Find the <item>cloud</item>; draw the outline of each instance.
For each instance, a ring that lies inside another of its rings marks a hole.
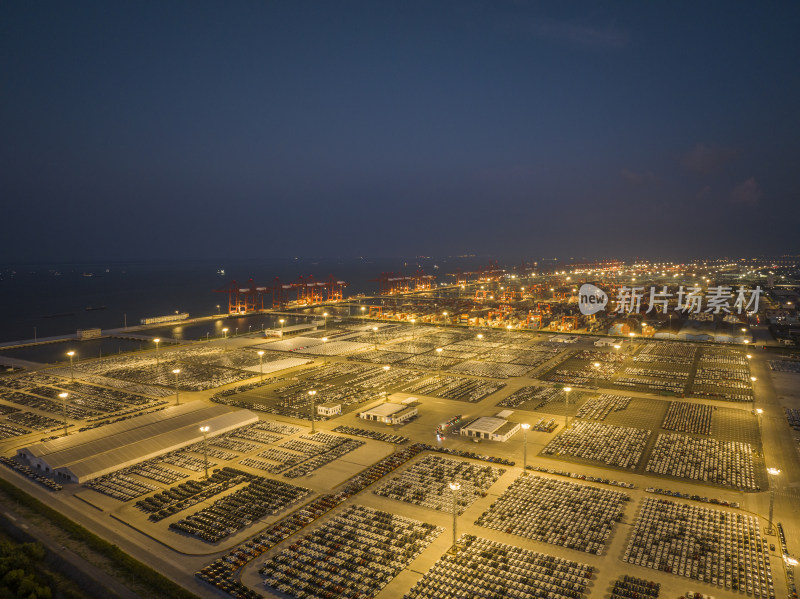
[[[724,166],[738,157],[740,153],[738,149],[730,147],[720,146],[709,146],[702,142],[698,142],[693,148],[681,156],[680,160],[682,165],[689,170],[702,175],[708,175],[718,171]]]
[[[621,176],[628,181],[634,184],[642,185],[643,184],[651,184],[656,183],[660,180],[655,174],[649,171],[641,172],[637,172],[624,168],[621,171]]]
[[[754,177],[752,177],[733,188],[730,197],[732,203],[745,206],[755,206],[759,204],[763,194]]]
[[[710,185],[706,185],[700,190],[699,190],[695,196],[695,199],[699,202],[704,202],[710,198],[712,192],[712,188]]]
[[[593,48],[621,48],[627,45],[629,41],[629,35],[627,31],[620,29],[613,25],[599,26],[585,24],[572,21],[565,21],[546,19],[533,19],[518,24],[537,37],[548,40],[563,42]]]

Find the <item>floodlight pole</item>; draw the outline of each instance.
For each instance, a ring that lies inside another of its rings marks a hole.
[[[68,432],[67,414],[66,409],[66,400],[69,393],[63,392],[58,395],[62,400],[62,405],[64,424],[64,435],[67,436]]]
[[[75,350],[70,350],[67,354],[69,356],[70,364],[71,380],[73,383],[75,379],[74,377],[74,373],[73,358],[75,354]]]
[[[310,397],[311,401],[311,433],[314,434],[315,432],[315,404],[314,399],[315,401],[316,390],[310,390],[308,393]]]
[[[175,376],[176,401],[176,406],[180,405],[179,398],[179,379],[180,369],[177,369],[177,368],[172,371]]]
[[[203,435],[203,443],[204,461],[205,477],[206,481],[209,477],[208,472],[208,458],[207,437],[207,433],[209,430],[209,426],[203,426],[199,428]]]
[[[777,482],[774,484],[772,482],[773,477],[777,481],[777,477],[782,471],[776,468],[767,468],[767,471],[770,476],[768,478],[770,495],[769,512],[768,523],[769,521],[769,534],[774,534],[773,518],[775,489]]]
[[[530,423],[522,423],[521,426],[524,432],[523,443],[523,474],[527,474],[527,434],[530,427]]]
[[[457,494],[460,488],[460,483],[456,482],[452,482],[448,484],[453,493],[452,513],[453,519],[453,538],[452,551],[455,553],[457,549]]]

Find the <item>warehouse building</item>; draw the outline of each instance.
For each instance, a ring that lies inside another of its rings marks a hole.
[[[17,456],[27,461],[34,470],[53,475],[58,480],[82,483],[151,458],[203,441],[201,426],[209,427],[208,436],[219,435],[245,425],[256,423],[259,419],[255,413],[243,409],[233,410],[224,406],[195,401],[53,440],[39,443],[17,450]]]
[[[404,402],[402,403],[385,403],[381,404],[358,414],[361,419],[382,422],[390,425],[401,424],[417,416],[418,412],[417,406]]]
[[[480,417],[462,427],[459,431],[461,435],[471,437],[475,439],[482,439],[505,442],[520,429],[520,424],[515,422],[509,422],[503,417]]]

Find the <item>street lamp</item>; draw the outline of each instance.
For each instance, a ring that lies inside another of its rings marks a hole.
[[[263,350],[259,350],[257,353],[259,357],[260,371],[260,381],[263,382],[263,357],[265,352]]]
[[[385,390],[384,392],[384,396],[385,402],[388,402],[388,389],[386,389],[386,384],[388,383],[384,383]],[[389,365],[385,365],[382,367],[385,373],[388,374],[389,369],[390,371],[390,367]]]
[[[316,390],[309,390],[308,393],[310,397],[311,407],[311,433],[314,434],[315,432],[315,406],[314,402],[315,396],[317,392]]]
[[[770,485],[770,493],[769,516],[768,520],[770,529],[768,534],[773,534],[773,521],[774,499],[775,489],[776,484],[772,484],[772,478],[769,479]],[[780,476],[781,470],[773,467],[771,468],[767,468],[767,473],[773,477],[777,480],[778,474]]]
[[[456,482],[450,482],[449,486],[453,493],[452,513],[453,517],[453,540],[452,551],[455,553],[457,550],[457,531],[456,527],[457,521],[457,495],[460,488],[460,483]]]
[[[327,365],[327,355],[326,350],[325,348],[328,340],[327,336],[322,338],[323,346],[323,363]]]
[[[448,313],[449,312],[445,311],[443,313],[443,318],[444,326],[447,326],[447,319]]]
[[[601,364],[598,362],[593,362],[593,367],[595,371],[595,388],[599,388],[598,377],[599,379],[599,372]]]
[[[285,320],[286,319],[279,319],[281,338],[283,335],[283,327]]]
[[[632,354],[633,352],[632,343],[635,336],[635,334],[634,332],[630,332],[629,334],[630,342],[630,350]]]
[[[566,409],[565,418],[565,429],[568,428],[568,419],[569,415],[568,411],[569,401],[569,394],[572,390],[572,388],[570,387],[564,387],[565,395],[565,405]]]
[[[374,339],[374,350],[376,350],[377,352],[378,346],[378,338],[377,334],[378,328],[377,326],[372,327],[372,328]]]
[[[160,338],[154,338],[153,340],[156,346],[156,353],[157,367],[159,364],[159,350]]]
[[[206,481],[209,477],[208,472],[208,461],[207,438],[207,434],[210,429],[210,426],[201,426],[199,430],[203,433],[203,443],[204,461],[205,477]]]
[[[73,359],[75,355],[75,350],[71,350],[67,352],[70,361],[71,381],[75,382],[74,381],[74,374]]]
[[[523,474],[527,474],[527,434],[529,429],[531,425],[528,423],[522,423],[521,426],[523,430],[524,434],[523,441]]]
[[[175,378],[176,400],[176,406],[179,405],[179,380],[178,376],[181,372],[180,369],[176,368],[172,370],[172,373],[175,374]]]
[[[443,351],[443,348],[436,348],[436,352],[438,356],[438,367],[439,365],[438,371],[438,375],[441,376],[442,359],[441,355]]]
[[[63,392],[58,395],[62,400],[62,404],[64,423],[64,433],[65,437],[68,434],[67,431],[68,426],[67,421],[66,404],[66,400],[69,393]]]
[[[327,318],[329,314],[326,312],[323,313],[324,321],[324,326],[326,332],[327,330]]]

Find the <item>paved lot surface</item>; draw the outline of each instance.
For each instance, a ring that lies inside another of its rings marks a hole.
[[[648,475],[643,470],[659,432],[671,399],[641,390],[619,389],[600,380],[596,391],[593,380],[574,386],[569,405],[554,401],[536,410],[515,409],[509,419],[518,422],[535,422],[543,417],[556,419],[558,426],[553,433],[527,432],[527,464],[635,484],[633,490],[581,480],[579,484],[626,492],[632,499],[623,506],[623,521],[614,524],[602,555],[594,555],[474,525],[476,521],[522,472],[523,436],[519,433],[505,443],[486,441],[477,444],[450,434],[440,441],[435,435],[436,426],[460,414],[464,420],[499,413],[498,403],[525,385],[548,384],[534,377],[553,368],[559,357],[555,357],[526,375],[502,380],[506,387],[473,404],[417,394],[420,415],[408,424],[392,427],[359,419],[355,413],[380,402],[367,402],[339,417],[316,424],[317,430],[328,432],[342,424],[382,432],[393,432],[419,442],[515,460],[515,467],[503,466],[505,473],[457,519],[457,531],[585,563],[597,569],[588,589],[588,597],[606,597],[616,579],[622,572],[661,583],[661,597],[677,597],[692,590],[716,597],[735,597],[740,593],[640,566],[630,565],[621,560],[643,498],[655,496],[644,489],[654,487],[742,504],[740,510],[671,498],[675,501],[759,516],[763,531],[770,503],[765,479],[760,492],[748,493],[680,478]],[[286,514],[266,517],[213,545],[168,530],[168,523],[213,502],[217,497],[153,525],[131,502],[124,503],[72,484],[55,494],[3,467],[0,475],[201,596],[218,597],[218,592],[193,577],[193,573]],[[791,554],[800,554],[800,464],[797,434],[786,423],[783,407],[800,408],[800,374],[772,373],[766,363],[766,352],[752,349],[751,373],[757,377],[754,402],[735,403],[690,397],[680,399],[714,406],[710,438],[750,443],[757,452],[759,468],[774,467],[782,471],[774,480],[775,517],[785,528]],[[628,395],[633,398],[627,409],[610,413],[602,423],[651,430],[651,434],[638,467],[633,471],[608,467],[603,464],[540,455],[542,449],[563,429],[566,414],[573,419],[582,402],[600,392]],[[452,518],[450,514],[376,495],[370,486],[299,533],[303,534],[356,503],[444,527],[445,531],[382,590],[379,598],[401,597],[426,573],[452,544]],[[340,488],[349,478],[397,449],[392,444],[359,438],[367,444],[306,476],[287,481],[313,490],[300,504]],[[241,580],[248,586],[264,593],[258,567],[293,541],[291,537],[241,570]],[[0,454],[8,456],[43,435],[34,433],[0,442]],[[782,559],[772,552],[772,568],[777,597],[786,597],[786,585]],[[309,433],[309,421],[263,413],[262,419],[293,424],[303,429],[293,437]],[[199,392],[181,392],[181,401],[207,401],[220,388]],[[358,363],[358,354],[315,358],[317,364],[339,362]],[[231,347],[245,347],[265,342],[255,337],[229,340]],[[454,343],[474,340],[474,333],[447,330]],[[387,389],[393,401],[408,398],[399,384]],[[305,366],[270,375],[302,378]],[[594,348],[587,340],[568,346],[570,352]],[[505,343],[504,352],[533,345],[514,338],[516,345]],[[544,477],[574,481],[557,475],[536,473]],[[423,458],[424,454],[404,465],[400,472]],[[776,536],[766,536],[767,540],[779,549]],[[755,407],[764,410],[760,418],[753,413]],[[199,478],[203,474],[188,471],[189,477]],[[423,340],[422,332],[415,333],[417,343]],[[234,461],[224,464],[245,469]]]

